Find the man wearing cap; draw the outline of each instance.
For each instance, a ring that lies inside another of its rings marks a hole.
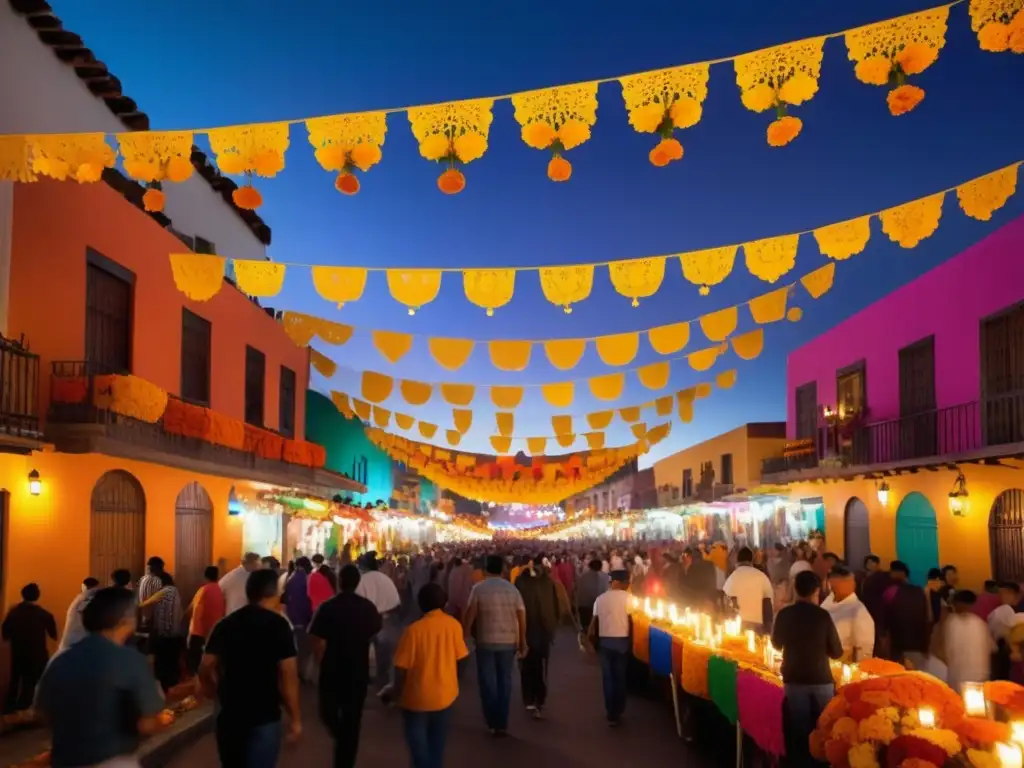
[[[594,601],[593,614],[588,631],[591,640],[598,647],[601,663],[603,688],[608,726],[617,726],[621,720],[626,704],[627,667],[630,650],[630,621],[628,609],[629,595],[626,590],[629,582],[628,574],[624,569],[610,572],[610,588]]]
[[[261,558],[257,553],[249,552],[244,555],[240,565],[223,576],[219,583],[225,601],[225,616],[249,604],[246,594],[246,584],[250,573],[261,568]]]

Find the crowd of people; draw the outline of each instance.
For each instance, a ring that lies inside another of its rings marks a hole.
[[[30,583],[3,622],[2,637],[11,644],[12,674],[4,712],[34,709],[53,731],[53,765],[92,765],[134,754],[141,737],[160,729],[164,696],[192,683],[194,694],[217,700],[216,738],[222,766],[275,766],[281,746],[302,736],[301,685],[316,686],[317,715],[335,739],[335,766],[355,766],[364,705],[371,694],[401,711],[405,739],[414,768],[442,766],[446,735],[465,664],[473,656],[483,724],[495,739],[508,733],[514,674],[518,666],[523,707],[536,720],[545,716],[551,646],[561,626],[576,626],[581,650],[599,655],[607,724],[617,727],[625,714],[630,641],[629,593],[740,619],[744,626],[769,635],[782,656],[781,671],[797,753],[833,692],[830,660],[859,661],[877,654],[930,673],[951,683],[1021,676],[1024,623],[1019,584],[987,582],[980,595],[960,588],[953,565],[928,574],[926,587],[915,586],[906,564],[894,560],[886,571],[873,555],[854,568],[832,553],[804,542],[761,550],[718,542],[681,546],[674,542],[613,545],[585,542],[509,541],[465,546],[439,546],[418,553],[355,556],[347,546],[337,557],[298,557],[283,569],[275,559],[250,553],[225,574],[212,565],[187,605],[160,557],[152,557],[137,584],[125,569],[112,573],[108,587],[89,577],[67,611],[59,642],[54,617],[39,605],[40,588]],[[50,660],[47,640],[58,642],[58,653]],[[125,725],[126,707],[136,722]]]

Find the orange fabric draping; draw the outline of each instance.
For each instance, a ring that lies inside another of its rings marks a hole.
[[[210,442],[237,450],[244,450],[245,442],[245,434],[244,423],[240,421],[215,412],[210,412]],[[167,405],[178,401],[170,400]]]

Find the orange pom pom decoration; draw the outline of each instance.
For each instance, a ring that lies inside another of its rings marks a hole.
[[[177,183],[183,182],[191,177],[194,169],[190,160],[183,157],[177,156],[169,159],[166,166],[165,173],[165,178],[170,181]]]
[[[673,161],[680,160],[683,156],[683,148],[680,142],[673,138],[664,138],[653,148],[649,154],[649,159],[651,163],[657,167],[662,167]]]
[[[904,84],[890,91],[887,98],[887,101],[890,112],[893,116],[898,116],[909,112],[915,108],[923,99],[925,95],[925,91],[920,87],[908,84]]]
[[[570,179],[572,171],[572,167],[570,162],[560,155],[555,155],[549,162],[547,172],[549,179],[556,182],[563,182]]]
[[[343,172],[338,175],[335,182],[335,186],[338,191],[346,195],[354,195],[360,190],[360,183],[357,177],[353,174],[349,172]]]
[[[767,141],[770,146],[775,147],[785,146],[797,137],[800,133],[802,129],[802,121],[796,117],[787,115],[779,118],[769,124],[767,131]]]
[[[451,195],[461,192],[465,187],[465,177],[457,168],[450,168],[440,175],[437,182],[438,187],[443,193]]]
[[[165,195],[161,190],[151,187],[146,189],[142,197],[143,209],[148,212],[159,212],[163,211],[165,203]]]
[[[232,199],[234,203],[238,208],[246,210],[255,210],[263,203],[262,198],[258,190],[251,186],[242,186],[233,191],[232,195]]]

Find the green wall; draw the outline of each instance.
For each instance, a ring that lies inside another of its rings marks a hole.
[[[372,445],[365,435],[362,423],[357,419],[346,419],[327,397],[313,391],[307,391],[305,438],[326,448],[326,468],[340,473],[344,473],[367,486],[367,494],[353,494],[353,498],[361,503],[372,502],[382,498],[386,503],[392,496],[393,490],[392,461],[384,452]]]

